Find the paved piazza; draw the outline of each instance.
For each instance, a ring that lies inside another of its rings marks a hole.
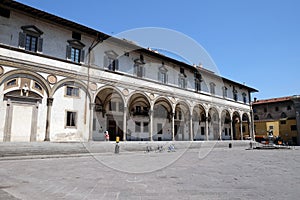
[[[132,200],[149,199],[153,200],[160,199],[236,199],[299,199],[300,193],[300,153],[299,148],[291,150],[246,150],[240,146],[236,148],[208,148],[184,150],[178,150],[174,152],[121,152],[117,155],[111,153],[95,154],[88,156],[35,159],[0,160],[0,199],[26,199],[30,200],[39,199],[101,199],[105,200],[114,199],[127,199]]]

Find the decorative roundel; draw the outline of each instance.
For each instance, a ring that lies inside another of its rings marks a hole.
[[[152,100],[155,98],[154,94],[151,93],[149,97],[150,97],[151,101]]]
[[[125,96],[127,96],[129,93],[128,89],[125,89],[122,91]]]
[[[1,76],[4,72],[4,70],[2,66],[0,66],[0,74]]]
[[[89,87],[92,91],[96,91],[97,89],[97,84],[93,82],[94,83],[90,83],[89,86]]]
[[[50,84],[54,84],[57,83],[57,77],[54,75],[49,75],[47,78],[47,79]]]

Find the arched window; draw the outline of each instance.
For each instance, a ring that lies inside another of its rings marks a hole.
[[[283,111],[281,114],[281,118],[287,118],[287,116]]]

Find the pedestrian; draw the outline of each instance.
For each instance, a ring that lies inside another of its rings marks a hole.
[[[105,136],[105,141],[109,141],[109,135],[108,131],[106,131],[104,132]]]

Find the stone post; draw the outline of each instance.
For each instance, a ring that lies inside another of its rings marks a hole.
[[[153,113],[154,113],[152,108],[149,112],[150,116],[150,120],[149,127],[150,125],[149,129],[150,141],[153,141]]]
[[[52,98],[47,98],[47,113],[46,126],[46,130],[45,137],[44,141],[50,141],[50,128],[51,118],[51,114],[53,102],[54,99]]]
[[[127,132],[127,107],[124,107],[123,118],[123,141],[126,141],[128,139],[126,138]]]
[[[193,134],[194,136],[193,131],[193,116],[191,113],[190,118],[190,141],[193,141]]]
[[[91,141],[93,140],[93,129],[94,123],[93,125],[94,121],[94,115],[95,103],[90,103],[90,117],[89,132],[89,136],[88,140]]]

